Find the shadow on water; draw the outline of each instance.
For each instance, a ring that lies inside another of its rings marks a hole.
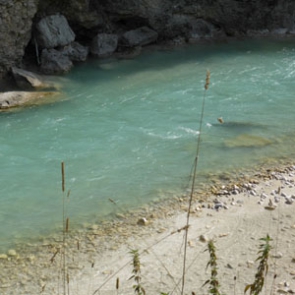
[[[227,122],[219,123],[215,123],[211,124],[215,127],[222,128],[226,128],[230,129],[229,131],[243,132],[250,131],[254,129],[268,129],[270,126],[265,125],[253,122],[232,121],[231,121]]]

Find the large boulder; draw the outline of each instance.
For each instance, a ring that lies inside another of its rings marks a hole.
[[[0,93],[0,110],[6,110],[12,108],[28,105],[41,104],[49,101],[56,100],[60,94],[59,92],[36,92],[16,91],[8,91],[10,92],[6,92]]]
[[[37,23],[36,28],[36,36],[38,44],[45,48],[52,48],[60,46],[64,46],[69,44],[75,40],[75,35],[68,23],[66,18],[62,15],[52,15],[43,18]]]
[[[158,33],[155,31],[145,26],[141,27],[134,30],[127,31],[127,32],[123,34],[122,39],[123,44],[124,44],[131,47],[138,46],[142,46],[147,45],[156,41],[158,37]]]
[[[72,61],[76,61],[80,62],[82,61],[86,61],[89,51],[88,47],[82,45],[77,42],[74,42],[63,48],[62,53],[62,54],[66,56]]]
[[[72,69],[73,65],[73,64],[69,57],[65,55],[60,51],[53,49],[45,49],[42,51],[41,60],[41,71],[46,74],[63,74],[68,72]]]
[[[109,55],[116,51],[118,44],[118,36],[114,34],[99,34],[95,36],[96,37],[92,40],[91,49],[91,53],[96,56],[100,57],[104,57]]]

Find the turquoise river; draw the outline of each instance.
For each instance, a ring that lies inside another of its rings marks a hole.
[[[70,190],[67,212],[74,227],[111,216],[115,206],[110,200],[115,201],[119,210],[125,211],[169,195],[181,193],[187,183],[195,155],[206,72],[211,71],[211,82],[207,93],[202,131],[199,167],[200,181],[206,181],[207,173],[247,168],[272,159],[293,159],[295,151],[295,40],[251,41],[195,45],[171,50],[146,51],[134,59],[124,59],[93,60],[75,67],[73,71],[63,78],[59,78],[62,84],[63,98],[57,102],[26,108],[20,111],[0,113],[0,155],[1,159],[0,216],[0,248],[7,248],[31,239],[50,234],[59,228],[62,218],[61,161],[65,162],[66,191]],[[217,119],[221,117],[225,123],[220,124]]]

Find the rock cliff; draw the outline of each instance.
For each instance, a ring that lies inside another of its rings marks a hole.
[[[31,38],[33,19],[37,11],[37,0],[0,0],[0,44],[1,42],[0,51],[0,77],[4,75],[10,68],[11,66],[15,65],[20,64],[23,57],[25,48],[29,42]]]
[[[197,41],[203,38],[214,38],[236,36],[251,36],[265,33],[294,34],[294,23],[295,1],[291,0],[152,0],[0,0],[0,76],[9,70],[14,65],[20,66],[25,53],[25,48],[31,46],[31,54],[34,50],[36,33],[43,18],[54,15],[64,15],[69,24],[76,41],[85,46],[91,46],[94,38],[98,38],[98,34],[116,34],[118,38],[118,46],[116,50],[120,50],[120,41],[126,32],[144,28],[152,29],[157,38],[157,42],[163,42],[169,40],[175,42],[179,39],[183,42]],[[38,49],[40,53],[44,44],[40,42]],[[60,50],[60,47],[53,50]]]

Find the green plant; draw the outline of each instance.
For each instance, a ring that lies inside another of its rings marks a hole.
[[[220,287],[219,282],[217,278],[218,273],[216,249],[215,245],[213,240],[210,240],[208,243],[206,251],[209,251],[210,258],[208,263],[207,265],[207,269],[210,265],[211,270],[211,274],[210,279],[206,281],[203,285],[209,284],[209,293],[212,294],[217,295],[221,295],[219,288]]]
[[[132,271],[133,275],[128,279],[134,279],[135,283],[135,285],[133,285],[134,290],[137,295],[144,295],[146,294],[145,291],[140,282],[141,282],[141,266],[140,261],[139,254],[138,250],[131,250],[130,253],[131,254],[133,259],[132,260],[133,269]]]
[[[265,238],[261,238],[260,241],[264,242],[258,246],[260,250],[258,251],[259,257],[255,261],[259,261],[259,265],[257,269],[257,273],[256,273],[254,282],[252,284],[248,284],[245,288],[244,292],[245,294],[248,290],[250,291],[250,295],[255,294],[253,295],[257,295],[262,291],[263,285],[264,287],[265,278],[268,272],[268,260],[270,251],[273,247],[269,244],[272,240],[269,236],[268,234]]]

